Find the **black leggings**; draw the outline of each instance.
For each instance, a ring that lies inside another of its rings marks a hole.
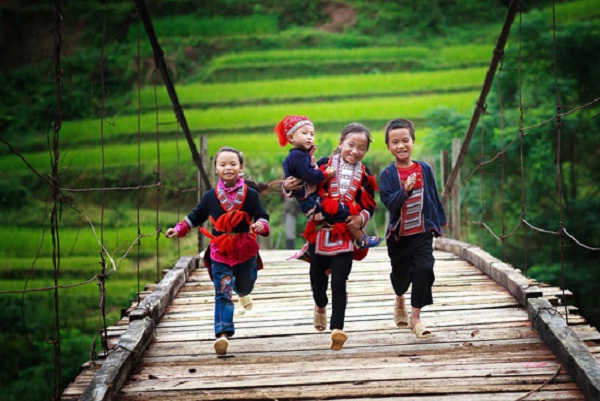
[[[310,275],[311,287],[315,304],[320,308],[327,306],[328,302],[327,292],[329,281],[329,276],[324,272],[330,268],[331,270],[332,312],[330,322],[330,330],[338,329],[342,330],[344,326],[345,313],[347,302],[347,294],[346,283],[352,268],[352,252],[347,252],[331,256],[319,255],[314,253],[314,246],[309,247],[310,257]]]
[[[432,292],[432,287],[435,280],[434,269],[435,260],[433,256],[433,233],[429,231],[424,233],[409,236],[401,237],[390,236],[387,240],[388,254],[390,258],[392,269],[390,276],[392,285],[395,293],[398,296],[404,295],[412,283],[411,302],[411,307],[420,308],[433,303]]]

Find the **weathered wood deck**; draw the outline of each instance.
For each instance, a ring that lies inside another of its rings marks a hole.
[[[229,358],[216,358],[213,348],[213,288],[204,269],[194,270],[166,310],[155,330],[155,336],[121,388],[112,396],[88,390],[83,399],[154,400],[208,400],[395,399],[401,396],[408,400],[584,400],[584,394],[531,323],[527,311],[507,290],[470,263],[448,252],[436,250],[436,281],[434,285],[434,305],[423,308],[422,319],[435,334],[431,339],[418,339],[406,329],[397,329],[393,322],[394,297],[389,280],[389,261],[385,247],[372,249],[364,261],[355,263],[348,283],[349,297],[345,330],[349,337],[342,351],[337,352],[329,350],[329,331],[318,333],[312,326],[312,306],[307,263],[285,260],[290,251],[261,251],[265,267],[260,273],[253,295],[254,309],[249,313],[235,316],[236,334],[230,341]],[[589,349],[597,366],[600,358],[600,335],[579,316],[570,314],[569,327]],[[64,399],[76,399],[84,392],[97,368],[88,367],[64,393]],[[545,297],[554,302],[563,294],[555,288],[542,288]],[[128,326],[114,326],[111,330],[115,343]]]

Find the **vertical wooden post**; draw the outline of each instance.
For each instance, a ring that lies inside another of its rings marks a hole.
[[[297,208],[296,201],[291,198],[284,198],[284,213],[285,229],[286,249],[294,249],[296,240],[296,212]]]
[[[441,187],[442,191],[445,189],[445,185],[449,174],[450,169],[449,167],[448,150],[442,150],[440,153],[440,180],[442,188]]]
[[[442,150],[440,153],[440,180],[441,190],[442,194],[445,191],[447,179],[448,179],[450,169],[449,164],[448,154],[448,150]],[[448,217],[450,216],[449,202],[447,197],[442,197],[442,201],[444,209]]]
[[[208,135],[202,135],[199,139],[200,158],[204,171],[208,170]],[[211,187],[206,185],[203,179],[200,169],[197,174],[197,189],[198,187],[197,197],[199,203],[203,195]],[[198,234],[197,249],[198,253],[201,253],[204,248],[204,237],[198,229],[197,236]]]
[[[430,156],[428,157],[424,157],[423,160],[431,167],[433,174],[434,178],[436,175],[437,169],[437,165],[436,160],[434,156]]]
[[[457,165],[461,149],[461,140],[458,138],[454,138],[452,144],[452,172],[456,171],[455,176],[457,178],[451,188],[451,201],[452,208],[451,219],[452,237],[457,240],[461,240],[461,221],[460,214],[461,210],[460,187],[460,170]]]

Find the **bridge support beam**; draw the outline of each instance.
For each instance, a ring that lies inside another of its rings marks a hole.
[[[114,350],[110,352],[103,365],[94,376],[79,399],[83,401],[111,401],[119,391],[134,367],[137,363],[155,335],[155,328],[166,309],[179,290],[185,283],[192,269],[196,268],[198,259],[191,257],[181,257],[177,263],[156,286],[153,292],[143,300],[129,315],[129,324],[126,332],[122,336]]]
[[[84,401],[111,401],[121,388],[134,367],[153,338],[155,327],[155,323],[149,316],[143,319],[130,322],[129,326],[125,334],[123,334],[116,347],[109,355],[102,367],[100,368],[84,391],[80,399]]]
[[[600,365],[587,346],[568,326],[565,320],[545,298],[536,298],[528,300],[528,316],[534,328],[538,330],[542,338],[571,376],[585,396],[587,400],[600,400]]]

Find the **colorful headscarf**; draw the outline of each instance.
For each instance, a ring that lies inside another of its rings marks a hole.
[[[279,142],[280,146],[283,147],[288,143],[288,135],[293,134],[296,130],[305,125],[309,125],[313,126],[313,122],[309,118],[305,116],[291,115],[287,115],[275,126],[274,131],[277,135]]]

